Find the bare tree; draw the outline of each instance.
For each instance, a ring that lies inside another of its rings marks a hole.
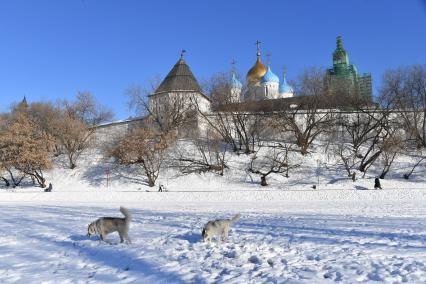
[[[417,147],[426,147],[426,65],[413,65],[413,66],[397,68],[398,69],[389,70],[384,74],[383,79],[382,87],[380,91],[380,95],[381,101],[398,114],[401,120],[401,125],[406,131],[406,133],[416,141]]]
[[[15,111],[10,117],[8,122],[1,129],[2,135],[0,135],[0,164],[9,174],[12,182],[14,186],[19,185],[26,175],[35,179],[41,187],[45,187],[45,179],[43,175],[43,171],[51,167],[47,144],[49,144],[49,140],[44,140],[34,123],[29,119],[27,111]]]
[[[267,186],[267,179],[266,181],[267,176],[273,173],[280,174],[284,174],[285,177],[289,178],[289,171],[300,166],[300,163],[296,163],[294,158],[292,155],[293,152],[291,144],[285,144],[277,143],[274,145],[269,145],[264,147],[260,147],[251,160],[248,170],[253,173],[260,175],[261,179],[261,186]],[[265,149],[266,149],[266,153],[262,154],[260,151]]]
[[[5,177],[6,170],[7,172],[7,162],[5,159],[3,150],[8,146],[6,145],[5,145],[2,138],[6,135],[7,131],[6,129],[7,129],[6,117],[3,113],[0,116],[0,142],[1,140],[0,149],[0,179],[4,182],[7,187],[11,185],[10,184],[9,180]]]
[[[188,145],[186,142],[183,148],[177,149],[178,155],[176,159],[178,163],[178,167],[183,174],[195,173],[214,172],[222,176],[224,175],[224,170],[229,167],[226,164],[226,156],[228,148],[226,143],[223,143],[221,139],[212,131],[207,131],[207,134],[201,138],[193,139],[189,142],[193,151],[188,151]]]
[[[285,110],[274,115],[272,127],[284,133],[291,133],[302,155],[306,155],[313,142],[322,134],[328,131],[334,120],[334,116],[330,107],[333,96],[324,97],[326,89],[323,72],[318,69],[309,69],[300,76],[296,82],[297,89],[297,93],[303,95],[295,106]]]
[[[215,111],[214,114],[207,113],[195,102],[198,112],[206,123],[222,137],[223,141],[231,145],[234,152],[241,151],[246,154],[253,153],[255,143],[259,136],[261,131],[261,117],[245,110],[243,104],[234,103],[237,95],[232,92],[236,91],[232,89],[229,74],[220,73],[215,75],[209,80],[205,82],[205,89],[209,92],[212,107]],[[244,87],[240,93],[245,93]]]
[[[333,152],[338,161],[338,165],[342,164],[344,168],[348,175],[349,178],[350,176],[355,183],[356,177],[356,170],[355,172],[357,161],[357,155],[356,157],[354,150],[353,152],[352,146],[347,144],[342,141],[336,145],[336,146]]]
[[[360,148],[373,139],[377,129],[381,128],[380,125],[385,117],[386,116],[375,115],[382,110],[376,108],[372,110],[355,106],[355,111],[348,114],[343,114],[338,121],[339,126],[343,129],[344,133],[343,134],[344,137],[348,137],[348,139],[344,139],[351,147],[351,149],[356,157],[358,157]]]
[[[127,165],[134,165],[138,166],[142,173],[147,178],[147,182],[150,187],[154,187],[156,179],[157,179],[164,164],[167,149],[175,139],[172,133],[162,133],[151,129],[141,128],[135,128],[120,141],[116,147],[112,149],[110,155],[117,159],[120,164]]]
[[[187,130],[192,128],[194,131],[195,127],[188,127],[188,125],[193,126],[196,124],[196,111],[192,101],[197,95],[193,95],[187,94],[185,97],[178,93],[163,93],[157,94],[155,93],[160,83],[159,77],[148,81],[145,87],[137,86],[133,86],[127,89],[125,93],[129,100],[129,107],[134,110],[138,116],[145,117],[145,122],[151,126],[162,132],[179,131]]]
[[[411,168],[408,173],[403,174],[403,177],[408,180],[414,172],[417,167],[426,159],[426,156],[418,155],[416,155],[417,160]]]
[[[83,122],[87,125],[91,127],[95,126],[101,123],[106,121],[110,121],[113,117],[113,113],[104,106],[96,102],[95,98],[88,92],[78,92],[75,102],[71,103],[65,101],[63,102],[64,110],[67,112],[68,116],[73,118],[78,119]]]
[[[79,93],[75,102],[62,101],[60,108],[60,114],[53,127],[53,134],[65,154],[68,156],[69,166],[72,170],[77,166],[77,162],[82,153],[91,145],[93,135],[96,130],[95,126],[100,123],[112,118],[112,113],[104,109],[101,105],[97,104],[92,96],[88,93]]]
[[[383,141],[381,146],[382,152],[382,164],[383,168],[379,178],[383,180],[390,170],[391,167],[397,155],[397,154],[401,153],[404,144],[402,138],[398,136],[396,132],[393,132]]]

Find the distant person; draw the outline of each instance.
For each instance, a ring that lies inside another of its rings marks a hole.
[[[375,178],[374,190],[375,189],[382,189],[379,178]]]
[[[44,192],[51,192],[53,187],[51,183],[50,182],[48,187],[44,189]]]

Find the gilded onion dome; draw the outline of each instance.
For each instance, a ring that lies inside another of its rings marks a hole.
[[[256,62],[253,67],[249,70],[246,77],[248,84],[254,84],[258,83],[265,74],[267,72],[268,68],[263,64],[262,63],[260,57],[260,51],[259,46],[260,42],[258,41],[256,42],[257,48],[257,58]]]
[[[264,76],[268,69],[264,64],[263,65],[260,59],[260,56],[258,56],[256,62],[252,68],[248,71],[247,76],[247,80],[249,84],[252,83],[252,84],[255,83],[259,82],[262,77]]]

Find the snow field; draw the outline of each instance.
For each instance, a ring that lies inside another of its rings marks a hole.
[[[71,206],[20,206],[4,205],[0,217],[0,282],[9,283],[210,283],[218,282],[239,283],[329,283],[337,281],[348,283],[362,282],[367,283],[424,283],[426,277],[426,218],[408,217],[367,217],[339,214],[243,213],[241,220],[234,225],[227,242],[202,243],[200,234],[203,224],[216,217],[225,218],[236,212],[232,209],[214,212],[190,211],[173,212],[144,210],[130,207],[133,218],[130,229],[131,245],[119,244],[118,234],[108,235],[109,244],[101,242],[96,237],[86,238],[86,225],[100,216],[121,216],[117,208],[110,208]]]
[[[423,163],[408,181],[401,177],[414,162],[408,157],[400,157],[387,178],[381,181],[384,190],[372,190],[374,178],[381,170],[374,166],[365,177],[352,182],[343,171],[319,151],[304,157],[303,165],[291,172],[289,179],[275,174],[268,177],[269,187],[259,187],[259,177],[245,171],[250,156],[232,155],[229,160],[229,168],[223,177],[211,173],[182,175],[174,169],[164,170],[158,181],[166,186],[168,192],[158,193],[157,187],[149,188],[131,167],[122,167],[102,158],[98,150],[92,149],[83,155],[77,169],[69,170],[59,159],[53,169],[46,172],[47,181],[53,183],[53,191],[48,194],[26,182],[17,188],[0,187],[0,283],[259,283],[426,283],[426,173]],[[134,218],[130,228],[131,245],[119,244],[117,234],[109,235],[110,244],[86,236],[88,224],[101,216],[121,216],[118,208],[122,205],[128,207]],[[201,229],[207,221],[218,218],[228,218],[239,212],[243,217],[232,228],[228,242],[201,243]],[[318,160],[323,161],[322,168],[318,170]],[[107,180],[105,169],[112,173]],[[315,183],[318,189],[311,189]]]

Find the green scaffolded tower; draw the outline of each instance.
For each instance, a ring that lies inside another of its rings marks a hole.
[[[359,95],[366,99],[372,99],[372,79],[370,74],[358,74],[357,70],[354,64],[350,64],[348,55],[343,46],[342,37],[338,35],[336,49],[333,54],[333,67],[327,70],[326,77],[329,94],[339,94],[343,92],[350,95]]]

